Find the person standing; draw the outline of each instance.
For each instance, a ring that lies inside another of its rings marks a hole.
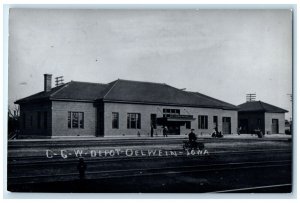
[[[190,143],[191,142],[195,142],[197,139],[197,137],[195,133],[194,134],[194,129],[191,129],[191,132],[188,134],[189,138]]]
[[[166,137],[167,137],[167,127],[165,125],[163,128],[163,136]]]
[[[79,172],[79,177],[81,181],[85,179],[86,164],[84,161],[83,157],[80,157],[79,160],[79,164],[78,162],[77,168]]]
[[[197,137],[195,133],[194,134],[194,129],[191,129],[191,132],[188,134],[189,140],[190,143],[192,148],[195,148],[197,145],[197,141],[196,143]]]

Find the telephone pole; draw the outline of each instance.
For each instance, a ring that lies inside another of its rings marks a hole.
[[[251,102],[256,100],[256,93],[248,93],[250,94],[246,94],[246,100],[247,102]]]

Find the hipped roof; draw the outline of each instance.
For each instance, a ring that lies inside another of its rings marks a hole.
[[[237,110],[237,107],[233,105],[211,97],[195,92],[184,91],[163,83],[158,83],[134,81],[117,79],[117,80],[107,84],[93,83],[72,81],[63,85],[53,88],[48,92],[43,91],[25,98],[16,101],[17,104],[44,100],[61,100],[84,101],[95,102],[99,101],[114,102],[130,103],[153,104],[197,107],[225,109],[230,110]]]
[[[252,102],[247,102],[242,104],[238,106],[238,111],[241,112],[261,112],[278,113],[284,113],[288,112],[287,110],[283,109],[267,103],[260,101],[250,101]]]

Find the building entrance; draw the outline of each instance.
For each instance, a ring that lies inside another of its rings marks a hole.
[[[249,133],[248,126],[248,119],[240,119],[239,122],[239,126],[237,127],[241,127],[240,132],[240,133],[245,134]]]
[[[272,119],[272,134],[278,134],[279,132],[279,130],[278,119]]]
[[[169,122],[167,126],[168,130],[167,134],[168,133],[170,135],[180,135],[180,124],[176,122],[177,123],[171,122]]]
[[[171,135],[180,135],[180,128],[181,126],[185,126],[188,121],[190,125],[191,120],[192,121],[195,120],[192,115],[168,115],[168,116],[157,118],[157,125],[164,126],[165,126],[168,128],[168,132],[167,133]]]
[[[222,122],[223,120],[222,125],[223,134],[231,134],[231,118],[229,117],[223,117],[223,118]]]

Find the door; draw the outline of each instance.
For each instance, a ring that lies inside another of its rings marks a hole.
[[[151,123],[151,128],[156,129],[157,125],[157,115],[156,114],[152,114],[150,115]]]
[[[229,117],[223,117],[222,120],[222,133],[225,134],[231,134],[231,118]]]
[[[272,119],[272,134],[278,134],[279,132],[279,124],[277,123],[279,123],[278,120],[279,119]]]

